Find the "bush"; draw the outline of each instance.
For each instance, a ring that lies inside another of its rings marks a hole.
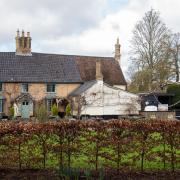
[[[69,103],[66,107],[65,111],[66,115],[66,116],[70,116],[71,114],[71,108]]]
[[[78,174],[80,173],[79,168],[94,170],[99,172],[99,179],[104,179],[104,168],[115,170],[119,173],[124,170],[136,170],[141,169],[141,171],[147,170],[170,169],[174,172],[180,169],[179,159],[180,155],[180,150],[179,146],[180,142],[180,121],[176,120],[170,121],[172,120],[136,121],[121,120],[97,121],[90,120],[84,121],[67,121],[50,121],[45,123],[33,122],[16,121],[0,122],[0,157],[1,167],[6,168],[21,168],[26,169],[49,168],[55,168],[60,167],[59,173],[67,178],[66,175],[70,174],[73,178],[77,178]],[[84,172],[86,176],[90,176],[90,172]],[[38,107],[44,108],[42,104]]]
[[[13,118],[14,114],[14,107],[12,105],[9,110],[10,114],[10,116],[12,116]]]
[[[51,107],[51,114],[54,116],[58,116],[58,109],[56,104],[52,104],[54,105]]]
[[[170,93],[175,95],[174,97],[173,95],[172,102],[173,104],[179,101],[180,101],[180,85],[178,84],[172,84],[168,86],[167,89],[167,93]],[[180,102],[173,107],[174,108],[180,108]]]
[[[44,122],[47,121],[48,117],[47,119],[48,115],[47,110],[44,104],[42,103],[38,103],[36,106],[35,111],[35,115],[40,122]]]

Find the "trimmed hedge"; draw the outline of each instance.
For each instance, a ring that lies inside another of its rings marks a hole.
[[[24,168],[53,168],[60,167],[61,169],[66,167],[69,168],[77,167],[97,170],[101,168],[110,168],[119,170],[122,169],[128,170],[135,169],[139,169],[142,171],[145,169],[172,169],[173,172],[176,169],[180,169],[180,121],[162,121],[158,120],[150,121],[134,121],[122,120],[100,121],[94,121],[90,120],[86,121],[51,121],[44,123],[26,122],[0,122],[0,166],[4,168],[12,167],[21,169]]]

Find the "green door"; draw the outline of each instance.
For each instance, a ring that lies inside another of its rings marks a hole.
[[[30,111],[29,106],[29,102],[27,101],[23,101],[22,104],[21,110],[21,114],[22,118],[29,118],[29,109]]]

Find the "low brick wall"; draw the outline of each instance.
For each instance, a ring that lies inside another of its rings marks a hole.
[[[170,120],[175,119],[175,112],[173,111],[141,111],[140,114],[146,118],[151,119],[157,119]]]

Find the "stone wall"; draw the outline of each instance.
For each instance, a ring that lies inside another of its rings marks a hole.
[[[166,120],[170,120],[175,119],[175,112],[173,111],[142,111],[139,113],[145,117],[145,118],[152,119]]]
[[[21,83],[3,83],[3,89],[2,94],[5,98],[5,100],[3,104],[4,113],[8,115],[9,115],[9,109],[14,101],[16,97],[18,97],[21,93]],[[41,100],[46,97],[49,93],[46,92],[46,84],[42,83],[29,83],[28,86],[28,93],[32,96],[33,100],[37,101]],[[59,97],[67,97],[71,92],[77,88],[80,84],[56,84],[56,92],[54,93],[53,94]]]

